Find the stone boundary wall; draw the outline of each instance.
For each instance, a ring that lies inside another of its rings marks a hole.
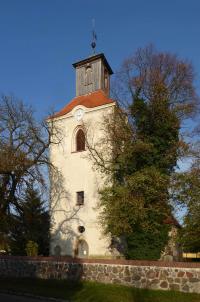
[[[76,259],[65,257],[24,257],[0,256],[0,277],[25,277],[49,279],[87,280],[108,283],[114,283],[143,288],[169,290],[175,290],[185,292],[193,292],[200,293],[200,263],[173,262],[151,261],[120,260],[90,259]]]

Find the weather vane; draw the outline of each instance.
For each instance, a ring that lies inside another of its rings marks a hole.
[[[96,46],[97,36],[95,30],[95,19],[92,19],[92,29],[93,27],[92,32],[92,41],[91,46],[93,50],[94,55],[95,54],[95,50]]]

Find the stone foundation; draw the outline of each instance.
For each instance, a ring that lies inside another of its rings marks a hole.
[[[25,277],[49,279],[55,279],[82,280],[86,280],[127,285],[139,288],[143,288],[167,290],[173,290],[185,292],[193,292],[200,293],[200,263],[195,263],[173,262],[173,263],[157,261],[137,261],[93,259],[75,259],[63,257],[58,258],[52,257],[23,257],[1,256],[0,259],[0,277]]]

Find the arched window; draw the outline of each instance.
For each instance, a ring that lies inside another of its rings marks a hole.
[[[76,135],[76,151],[84,151],[85,149],[85,135],[82,129],[79,129]]]

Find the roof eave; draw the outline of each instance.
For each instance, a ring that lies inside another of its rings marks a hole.
[[[80,61],[76,62],[72,64],[74,68],[75,68],[84,64],[89,63],[92,61],[93,61],[100,58],[102,59],[108,70],[111,75],[113,74],[113,71],[110,66],[104,54],[103,53],[99,53],[101,54],[94,55]]]

